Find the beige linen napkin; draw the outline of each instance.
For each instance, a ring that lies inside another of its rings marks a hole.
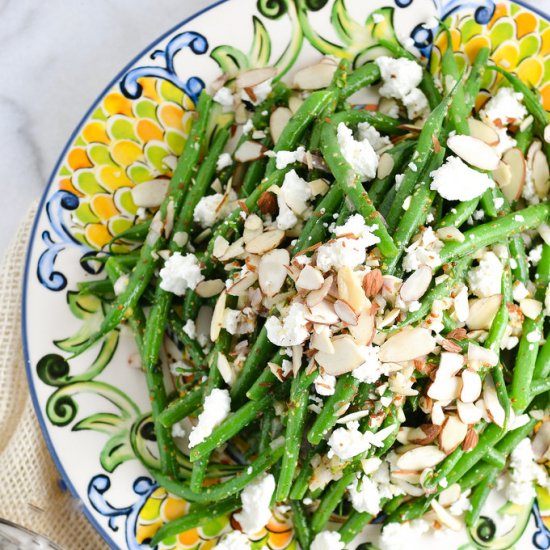
[[[21,292],[26,250],[34,216],[36,212],[36,205],[32,205],[0,265],[0,516],[50,538],[66,550],[91,550],[108,548],[106,544],[85,517],[78,504],[67,491],[61,489],[59,474],[48,452],[35,415],[28,388],[22,353],[20,324]]]

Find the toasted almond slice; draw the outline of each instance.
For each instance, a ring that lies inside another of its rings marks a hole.
[[[333,338],[332,342],[334,349],[334,353],[328,353],[320,351],[315,355],[315,361],[324,369],[326,373],[336,376],[352,371],[364,362],[363,356],[352,338],[348,335],[341,335]]]
[[[237,87],[242,89],[247,88],[252,88],[275,77],[278,71],[275,67],[263,67],[248,70],[243,72],[237,76],[235,83]]]
[[[215,258],[221,258],[227,251],[229,247],[229,242],[223,237],[219,234],[214,241],[213,251],[212,253]]]
[[[367,297],[372,298],[376,296],[382,289],[384,285],[384,278],[380,269],[373,269],[364,276],[362,283],[363,289]]]
[[[304,101],[302,98],[297,95],[291,95],[288,102],[288,105],[293,114],[296,113],[299,108],[300,108]]]
[[[459,417],[464,424],[471,425],[475,424],[481,420],[482,416],[482,411],[472,402],[466,403],[460,400],[457,400],[457,410]]]
[[[366,297],[360,282],[350,267],[344,266],[338,271],[337,278],[338,294],[339,298],[343,300],[357,313],[363,309],[366,303]]]
[[[433,509],[440,523],[451,529],[455,531],[459,531],[463,529],[463,522],[456,517],[451,514],[434,498],[430,503],[431,508]]]
[[[235,380],[235,373],[227,358],[223,353],[219,352],[218,355],[218,359],[216,365],[224,381],[227,385],[232,386]]]
[[[263,224],[262,220],[258,215],[254,214],[249,214],[244,223],[243,239],[245,244],[249,242],[263,232]]]
[[[473,166],[482,170],[496,170],[500,159],[494,148],[483,141],[474,137],[466,135],[453,135],[447,139],[447,146],[464,161]]]
[[[543,223],[537,227],[537,230],[542,239],[545,243],[545,244],[550,245],[550,227],[547,223]]]
[[[480,140],[493,147],[499,144],[499,137],[497,132],[492,128],[486,124],[479,120],[472,118],[468,118],[469,131],[471,136]]]
[[[321,288],[325,280],[321,272],[317,269],[307,264],[301,271],[299,276],[296,282],[296,287],[301,290],[317,290]]]
[[[403,330],[391,336],[380,348],[379,357],[382,362],[401,362],[411,360],[429,354],[435,350],[436,342],[429,330],[422,328],[412,328]]]
[[[239,238],[228,246],[224,254],[218,258],[221,262],[226,262],[235,258],[239,256],[244,253],[245,249],[243,247],[244,242],[243,238]]]
[[[433,403],[431,413],[431,419],[433,424],[438,426],[442,426],[445,420],[445,414],[440,403],[436,402],[437,403]],[[430,397],[426,398],[432,401]]]
[[[453,300],[455,313],[457,318],[459,322],[463,323],[468,319],[469,313],[468,288],[464,285],[462,285],[461,289],[455,296]]]
[[[240,278],[232,285],[227,289],[227,293],[232,296],[239,296],[244,295],[249,288],[258,280],[258,274],[254,272],[247,272],[244,276]]]
[[[466,324],[470,330],[479,330],[481,329],[488,330],[500,306],[502,299],[501,293],[484,298],[474,299],[469,302],[469,313]]]
[[[213,313],[210,328],[210,337],[211,341],[215,342],[220,334],[220,331],[223,325],[223,321],[225,309],[227,293],[224,290],[219,296],[216,302]]]
[[[417,472],[413,472],[405,470],[394,470],[390,473],[394,481],[397,480],[404,481],[410,484],[420,484],[420,476]]]
[[[424,445],[431,444],[438,436],[441,430],[441,426],[434,424],[424,424],[417,428],[412,430],[409,435],[408,439],[411,443],[420,445]]]
[[[321,303],[325,298],[328,294],[333,282],[333,276],[331,275],[325,279],[323,285],[317,290],[309,292],[306,298],[306,302],[307,306],[311,308]]]
[[[484,380],[483,389],[483,399],[488,413],[493,422],[502,428],[504,427],[505,417],[505,411],[499,401],[492,376],[489,373]]]
[[[285,231],[278,229],[273,229],[260,234],[245,245],[245,251],[255,254],[263,254],[277,247],[281,243],[285,235]]]
[[[436,235],[443,241],[447,241],[451,240],[459,242],[464,242],[465,236],[457,227],[453,226],[448,226],[440,228],[436,231]]]
[[[313,197],[320,195],[324,196],[329,190],[329,186],[326,180],[322,178],[318,178],[314,180],[309,182],[308,181]]]
[[[239,162],[248,162],[256,160],[262,157],[266,149],[261,143],[249,140],[242,143],[236,151],[234,157]]]
[[[410,275],[404,282],[399,291],[401,299],[407,302],[418,300],[424,295],[430,285],[432,278],[432,269],[426,265],[420,265],[417,270]]]
[[[548,451],[550,447],[550,421],[545,420],[540,426],[532,442],[532,447],[534,455],[537,460],[541,461],[548,457]]]
[[[290,257],[289,252],[285,249],[275,249],[268,252],[261,257],[258,268],[258,279],[261,290],[267,296],[271,297],[278,293],[281,289],[288,273],[287,268],[290,262]]]
[[[540,301],[533,299],[529,298],[525,298],[520,301],[519,306],[523,314],[527,317],[534,320],[539,316],[542,310],[543,305]]]
[[[510,179],[508,184],[503,180],[501,175],[498,176],[494,173],[495,179],[508,201],[512,202],[519,199],[521,196],[526,176],[526,163],[522,151],[516,148],[512,148],[504,153],[502,161],[509,167],[510,173]]]
[[[357,320],[357,324],[354,326],[352,325],[348,327],[350,333],[356,341],[358,345],[370,345],[374,338],[376,331],[376,324],[375,315],[363,310]]]
[[[466,436],[469,427],[456,416],[449,415],[443,425],[442,429],[439,436],[439,445],[442,451],[449,454],[455,450],[462,442]]]
[[[432,383],[429,388],[427,394],[431,398],[440,401],[451,401],[459,396],[461,387],[461,379],[455,376],[456,377],[445,378],[441,377]],[[436,420],[432,417],[432,422],[436,424]]]
[[[458,353],[450,352],[442,352],[440,358],[440,362],[438,368],[436,372],[436,379],[450,378],[456,375],[464,365],[464,360],[463,356]]]
[[[497,169],[492,172],[493,177],[498,186],[501,190],[508,186],[512,183],[512,172],[510,166],[501,160],[498,165]],[[511,188],[508,191],[510,195],[514,194]]]
[[[327,87],[331,83],[334,73],[338,65],[321,62],[302,69],[295,73],[293,80],[293,87],[304,90],[315,90]]]
[[[460,395],[460,398],[463,403],[474,403],[478,399],[481,394],[482,386],[482,382],[478,373],[471,369],[466,369],[461,373],[462,381],[462,387]]]
[[[439,504],[445,507],[447,507],[458,501],[461,495],[461,488],[458,483],[454,483],[442,491],[439,496],[438,499]]]
[[[380,157],[377,170],[377,178],[382,179],[390,175],[394,167],[394,161],[393,156],[388,153],[383,153]]]
[[[208,280],[200,282],[196,287],[195,292],[201,297],[205,298],[209,298],[218,295],[225,288],[225,284],[223,280],[219,279],[215,279],[213,280]]]
[[[478,433],[473,427],[469,429],[462,445],[462,449],[464,452],[468,452],[477,446],[479,439]],[[481,415],[481,410],[480,413]]]
[[[334,354],[335,350],[334,346],[331,339],[331,332],[329,328],[324,326],[318,331],[314,331],[311,337],[310,342],[310,347],[319,351],[321,351],[327,354]]]
[[[468,345],[468,363],[479,363],[482,365],[491,367],[497,365],[499,360],[498,354],[491,350],[470,342]]]
[[[443,460],[446,456],[444,452],[443,452],[434,445],[428,445],[424,446],[418,446],[406,451],[397,459],[396,464],[399,469],[404,470],[421,471],[426,468],[430,468],[435,466]]]
[[[293,374],[296,378],[302,363],[303,354],[304,350],[303,345],[293,345],[292,348],[292,358]]]
[[[273,140],[273,143],[276,144],[279,138],[289,121],[292,116],[292,112],[289,108],[283,107],[278,107],[271,113],[270,118],[270,126],[269,130]]]
[[[342,321],[348,325],[352,326],[356,326],[358,323],[358,316],[351,307],[351,306],[344,301],[337,299],[334,304],[334,311]]]
[[[310,312],[306,314],[306,318],[312,322],[324,325],[329,325],[333,324],[338,323],[340,319],[335,312],[333,304],[332,304],[325,299],[318,304],[310,308]]]
[[[527,151],[526,159],[527,163],[527,167],[532,170],[533,162],[535,154],[542,149],[542,144],[540,140],[536,139],[534,139],[529,147]]]
[[[532,176],[535,190],[539,198],[545,198],[548,194],[550,187],[550,172],[546,155],[541,151],[537,151],[533,157]]]
[[[146,208],[152,208],[160,206],[166,196],[170,180],[165,178],[160,178],[143,182],[138,184],[131,189],[131,196],[136,206]]]

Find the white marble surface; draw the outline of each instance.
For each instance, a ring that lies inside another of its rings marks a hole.
[[[32,201],[40,196],[60,153],[71,133],[87,109],[106,85],[128,61],[166,30],[213,2],[212,0],[97,0],[0,0],[0,75],[0,169],[3,212],[0,216],[0,257],[8,245],[15,230]]]

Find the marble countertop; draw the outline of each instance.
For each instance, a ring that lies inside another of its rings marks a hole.
[[[49,0],[43,3],[32,0],[0,0],[0,43],[2,50],[0,61],[0,166],[3,213],[0,217],[0,256],[4,252],[30,204],[42,194],[51,172],[68,138],[87,109],[106,85],[130,59],[168,29],[213,2],[213,0],[92,0]]]

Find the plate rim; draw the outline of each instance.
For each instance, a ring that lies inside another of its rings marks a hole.
[[[38,225],[45,205],[62,163],[79,132],[85,123],[112,87],[121,80],[124,74],[159,43],[186,25],[222,4],[231,0],[214,0],[202,9],[194,12],[188,17],[174,25],[154,39],[128,62],[108,83],[100,92],[79,120],[66,142],[53,167],[43,192],[40,198],[30,231],[24,262],[21,307],[21,324],[22,350],[27,381],[33,407],[39,426],[49,454],[60,476],[60,480],[69,491],[72,498],[79,502],[82,500],[70,477],[67,473],[51,439],[36,391],[29,351],[29,341],[27,331],[27,302],[29,278],[31,273],[31,259],[34,248]],[[89,522],[112,550],[120,550],[120,548],[101,524],[88,506],[84,505],[80,508]]]

